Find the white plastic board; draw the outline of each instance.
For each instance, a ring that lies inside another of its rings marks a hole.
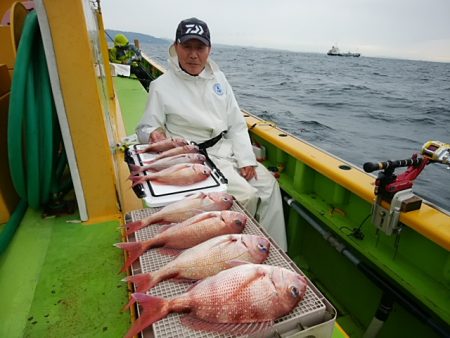
[[[182,186],[174,185],[170,185],[149,181],[142,185],[145,195],[143,199],[147,207],[160,207],[182,199],[189,195],[199,192],[203,192],[207,193],[212,192],[225,192],[227,188],[226,180],[220,172],[206,163],[206,164],[211,170],[211,176],[205,180],[191,185]],[[156,155],[151,153],[143,153],[139,154],[135,151],[145,147],[147,145],[138,144],[130,148],[130,155],[136,165],[145,165],[145,161],[153,159]],[[145,175],[144,171],[141,175]]]

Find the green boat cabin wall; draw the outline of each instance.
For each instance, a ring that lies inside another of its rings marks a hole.
[[[252,139],[266,148],[266,160],[264,164],[268,167],[284,167],[278,182],[282,189],[320,220],[342,242],[355,253],[359,253],[358,258],[372,266],[375,264],[381,272],[385,271],[401,285],[414,293],[416,297],[428,298],[432,300],[440,297],[442,290],[449,290],[449,252],[406,226],[402,230],[396,249],[396,237],[377,233],[370,219],[372,205],[364,200],[264,139],[250,132]],[[352,314],[352,320],[361,327],[368,327],[377,309],[383,292],[354,265],[341,255],[293,209],[285,205],[285,211],[289,249],[288,254],[336,306],[342,318],[338,320],[350,336],[360,336],[363,332],[356,327],[345,325],[346,314]],[[394,307],[382,330],[382,337],[399,337],[399,332],[404,337],[439,337],[436,333],[397,303]],[[350,236],[351,231],[359,226],[364,234],[364,239],[360,240]],[[439,312],[445,310],[438,305],[431,310]],[[444,316],[449,320],[448,311]],[[389,271],[395,272],[394,276]]]

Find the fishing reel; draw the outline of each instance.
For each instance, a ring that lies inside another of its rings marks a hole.
[[[398,223],[401,212],[407,212],[420,209],[422,200],[412,192],[413,182],[429,163],[438,163],[450,165],[450,145],[439,141],[428,141],[422,147],[421,153],[422,157],[414,153],[410,159],[374,163],[370,162],[364,163],[363,168],[366,172],[380,171],[375,181],[375,187],[374,192],[376,196],[372,212],[372,223],[379,229],[389,235],[400,230]],[[393,174],[396,168],[407,167],[405,171],[398,175]],[[390,204],[389,210],[382,206],[383,201]]]
[[[429,158],[431,162],[435,162],[448,165],[450,166],[450,145],[439,141],[428,141],[423,145],[422,150],[422,155]]]

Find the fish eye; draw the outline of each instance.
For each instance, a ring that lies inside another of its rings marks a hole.
[[[267,252],[268,251],[267,247],[260,243],[258,243],[258,249],[263,252]]]
[[[299,290],[296,288],[298,287],[292,286],[290,288],[291,295],[295,298],[298,298],[300,294],[299,295]]]

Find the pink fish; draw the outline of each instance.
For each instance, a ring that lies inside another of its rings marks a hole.
[[[156,142],[150,144],[144,148],[137,151],[137,153],[154,152],[162,152],[177,147],[178,147],[190,144],[189,143],[188,141],[182,138],[169,138]]]
[[[248,218],[245,214],[238,212],[225,210],[227,211],[220,211],[206,212],[195,216],[181,223],[166,226],[161,233],[148,240],[140,242],[127,242],[114,244],[117,247],[128,251],[127,259],[124,266],[120,271],[125,271],[134,261],[146,251],[151,248],[160,247],[165,247],[175,249],[183,249],[190,248],[213,237],[226,234],[241,233],[245,226]]]
[[[181,318],[181,322],[192,329],[238,335],[259,333],[268,330],[275,320],[291,312],[303,298],[306,292],[307,284],[305,277],[285,268],[267,265],[253,264],[244,264],[222,271],[215,275],[204,279],[196,283],[186,293],[166,299],[141,293],[132,293],[132,298],[142,306],[141,315],[133,324],[125,337],[129,338],[137,334],[148,326],[174,312],[190,312]]]
[[[151,163],[163,158],[169,157],[181,154],[195,153],[199,153],[199,149],[198,146],[192,145],[183,145],[185,146],[181,146],[170,149],[163,152],[162,152],[152,159],[147,161],[144,162],[146,163]]]
[[[233,204],[233,196],[227,193],[221,192],[214,192],[206,194],[204,193],[199,193],[191,195],[182,200],[170,204],[164,207],[155,213],[143,219],[128,223],[125,225],[127,229],[127,236],[149,225],[157,223],[163,224],[183,222],[189,218],[206,211],[217,211],[230,209]]]
[[[183,186],[190,185],[207,179],[211,174],[211,169],[205,165],[189,163],[182,163],[180,164],[176,164],[159,172],[149,173],[143,176],[136,176],[130,175],[129,178],[133,182],[132,187],[147,181],[152,181],[163,184]]]
[[[131,174],[134,175],[144,171],[159,171],[170,167],[176,164],[187,163],[192,163],[205,164],[206,158],[204,155],[196,153],[191,153],[189,154],[182,154],[169,157],[163,158],[144,166],[140,166],[132,164],[129,165],[131,170]]]
[[[150,289],[160,282],[167,279],[173,278],[195,280],[204,279],[232,266],[229,263],[236,260],[251,263],[262,263],[267,257],[269,253],[270,243],[265,237],[245,234],[232,234],[215,237],[182,252],[179,256],[157,271],[135,275],[126,278],[126,281],[133,282],[138,292],[144,292]]]

